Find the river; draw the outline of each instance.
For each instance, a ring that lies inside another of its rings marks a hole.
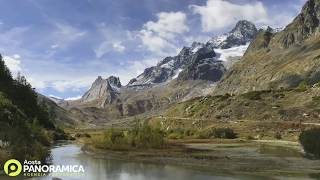
[[[225,173],[202,171],[178,166],[154,164],[133,162],[125,162],[113,160],[99,159],[93,157],[81,151],[81,145],[64,143],[60,143],[52,148],[52,163],[55,165],[83,165],[86,172],[81,175],[72,176],[56,177],[65,180],[210,180],[222,180],[245,179],[278,179],[274,177],[265,177],[249,175],[243,175],[232,173]],[[51,176],[36,178],[43,180],[50,180],[54,178]],[[301,179],[301,178],[287,177],[280,177],[279,179]],[[303,178],[304,179],[312,179],[310,178]]]

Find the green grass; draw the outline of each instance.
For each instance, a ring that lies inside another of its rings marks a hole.
[[[160,128],[151,127],[148,123],[142,123],[144,124],[137,123],[133,128],[129,129],[118,129],[110,128],[112,129],[107,129],[102,137],[93,137],[91,141],[96,148],[115,150],[119,150],[140,149],[158,149],[166,147],[165,134]]]
[[[234,139],[238,137],[238,134],[234,132],[234,130],[230,128],[217,128],[197,129],[188,129],[176,128],[178,129],[173,129],[166,132],[168,138],[171,139],[182,139],[186,138],[195,139],[209,139],[213,138],[226,139]]]
[[[320,133],[320,128],[311,128],[313,129],[306,130],[301,133],[299,137],[299,140],[305,151],[306,152],[313,155],[318,158],[320,158],[320,139],[319,141]]]

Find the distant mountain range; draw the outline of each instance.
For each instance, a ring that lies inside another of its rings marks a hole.
[[[228,68],[232,58],[237,58],[241,57],[252,39],[257,35],[258,31],[254,24],[245,20],[243,20],[238,22],[234,28],[228,33],[221,36],[214,37],[206,43],[193,42],[190,47],[184,47],[177,56],[171,57],[167,57],[162,60],[155,66],[147,68],[138,77],[131,79],[129,83],[125,86],[121,85],[119,78],[112,76],[106,79],[103,79],[99,76],[92,85],[90,89],[84,95],[81,100],[81,102],[87,102],[99,99],[105,99],[108,103],[112,103],[116,97],[120,95],[120,89],[130,88],[139,89],[150,88],[154,86],[166,84],[173,80],[181,81],[192,80],[204,80],[214,82],[219,81]],[[233,52],[228,54],[228,50]]]
[[[318,40],[319,25],[317,5],[318,1],[310,0],[304,7],[302,13],[290,24],[284,28],[262,27],[258,29],[253,23],[245,20],[239,21],[231,31],[222,35],[213,37],[205,43],[193,42],[190,47],[185,47],[175,56],[163,58],[157,65],[145,69],[143,73],[129,81],[128,85],[122,85],[119,78],[114,76],[105,79],[99,76],[94,82],[89,90],[79,100],[69,101],[58,99],[52,99],[58,104],[72,113],[84,122],[88,121],[93,124],[104,123],[121,118],[130,117],[146,113],[157,113],[175,103],[210,94],[239,94],[251,91],[278,88],[291,88],[306,80],[309,83],[318,82],[320,72],[317,59],[319,55]],[[300,59],[304,59],[301,65]]]
[[[177,56],[167,57],[162,60],[155,66],[146,68],[142,74],[130,80],[128,84],[124,86],[121,83],[119,78],[112,76],[106,79],[99,76],[93,83],[90,89],[83,95],[81,99],[73,101],[67,101],[55,98],[50,98],[62,107],[68,110],[80,119],[95,123],[104,123],[116,119],[133,116],[147,112],[154,112],[167,107],[171,104],[176,102],[183,101],[196,97],[206,95],[212,92],[216,84],[230,67],[242,57],[250,43],[256,36],[259,32],[254,24],[245,20],[238,22],[232,30],[228,33],[211,38],[207,43],[193,42],[190,47],[183,47]]]

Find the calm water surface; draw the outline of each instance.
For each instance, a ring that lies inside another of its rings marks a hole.
[[[71,144],[60,144],[53,148],[52,151],[53,164],[58,164],[62,165],[71,164],[80,164],[84,166],[85,172],[84,176],[62,177],[57,177],[66,180],[125,180],[207,180],[211,179],[222,180],[229,180],[238,179],[227,175],[214,175],[207,172],[203,172],[179,167],[167,165],[160,165],[140,163],[128,162],[117,161],[113,160],[97,159],[83,153],[79,145]],[[44,179],[48,180],[53,178],[48,176],[49,177],[38,178],[40,179]]]
[[[53,165],[84,165],[85,172],[82,176],[60,177],[56,177],[65,180],[222,180],[245,179],[275,179],[273,178],[254,176],[245,176],[231,173],[226,174],[215,172],[200,171],[182,167],[167,165],[151,164],[132,162],[125,162],[113,160],[100,159],[87,155],[81,151],[81,146],[74,144],[57,144],[52,150]],[[49,176],[47,177],[38,178],[36,179],[47,180],[54,178]]]

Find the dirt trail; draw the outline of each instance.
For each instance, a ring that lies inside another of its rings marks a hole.
[[[188,120],[201,121],[205,121],[206,119],[189,118],[175,117],[171,117],[159,116],[154,118],[169,119],[184,120]],[[307,125],[320,126],[320,123],[319,123],[304,122],[300,124],[304,125]],[[248,120],[236,120],[238,121],[234,121],[235,123],[248,122],[260,122],[262,121]],[[283,121],[278,121],[281,122]]]

